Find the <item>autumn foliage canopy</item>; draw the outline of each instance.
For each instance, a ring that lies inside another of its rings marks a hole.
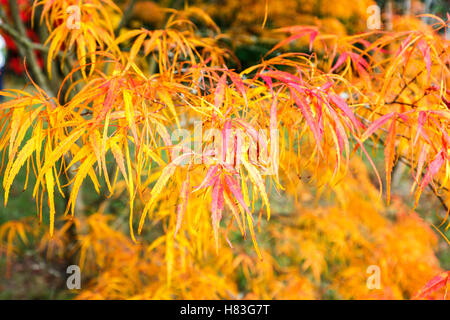
[[[36,0],[30,9],[35,23],[47,30],[46,40],[36,48],[44,58],[45,81],[40,81],[24,61],[29,83],[25,90],[6,89],[0,92],[5,100],[0,106],[0,143],[4,204],[7,209],[19,172],[26,172],[26,182],[18,188],[32,190],[37,218],[11,221],[0,226],[1,252],[13,260],[19,246],[33,237],[43,255],[74,258],[90,279],[77,294],[80,299],[117,299],[136,298],[159,299],[315,299],[319,298],[364,299],[443,298],[449,281],[434,252],[440,242],[448,246],[450,187],[450,50],[445,35],[450,17],[425,16],[433,22],[425,25],[419,17],[396,17],[393,29],[368,31],[351,34],[336,34],[325,22],[274,27],[278,10],[260,0],[255,28],[273,43],[256,64],[242,67],[233,49],[233,36],[221,32],[209,7],[187,6],[180,10],[156,8],[159,28],[117,28],[123,14],[121,9],[111,0]],[[425,219],[414,210],[430,199],[436,199],[437,224]],[[367,270],[370,265],[380,266],[382,287],[374,291],[366,286]],[[408,185],[396,183],[394,172],[401,163]],[[80,202],[86,194],[97,199],[89,207]],[[407,200],[397,195],[396,187],[408,190]],[[74,22],[72,6],[79,8],[79,21]],[[55,87],[51,83],[57,76],[62,81]]]

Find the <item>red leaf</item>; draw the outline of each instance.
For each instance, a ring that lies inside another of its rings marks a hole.
[[[333,103],[340,109],[344,112],[344,113],[351,121],[355,126],[356,127],[364,128],[363,124],[357,119],[356,118],[354,114],[351,110],[347,104],[344,99],[337,95],[330,95],[330,98]]]
[[[290,89],[291,94],[293,97],[297,105],[300,109],[305,119],[313,134],[316,141],[317,146],[322,153],[322,151],[320,141],[321,141],[321,137],[317,123],[314,120],[314,118],[305,101],[295,93],[295,89]]]
[[[392,168],[393,168],[395,157],[395,153],[396,121],[396,117],[394,116],[390,127],[388,136],[386,142],[384,154],[385,154],[385,163],[386,179],[387,193],[386,191],[387,197],[387,204],[391,203],[390,202],[391,179]]]
[[[224,98],[224,94],[226,82],[226,73],[223,73],[218,82],[216,87],[214,100],[216,108],[220,108],[223,102]]]
[[[214,185],[212,192],[212,200],[211,204],[212,220],[214,233],[216,244],[216,251],[218,248],[218,229],[220,221],[222,217],[222,214],[224,202],[223,188],[223,184],[221,179],[217,179]]]
[[[332,73],[342,65],[346,60],[348,56],[348,54],[347,52],[343,52],[339,57],[337,61],[330,71],[330,73]]]
[[[291,27],[282,28],[275,30],[278,31],[285,32],[289,32],[294,35],[292,35],[279,43],[268,52],[267,55],[268,55],[279,48],[306,35],[308,34],[310,35],[309,48],[310,52],[312,49],[312,45],[314,41],[318,34],[317,28],[316,27],[306,26],[293,26]]]
[[[431,71],[431,64],[432,64],[431,60],[430,47],[426,41],[422,40],[418,42],[418,47],[422,53],[426,66],[427,72],[428,81],[429,80]]]
[[[228,175],[226,175],[225,178],[226,187],[230,190],[233,195],[238,201],[244,210],[250,214],[251,214],[243,198],[241,190],[238,183],[237,183],[235,179]]]
[[[222,144],[223,142],[222,149],[222,162],[225,162],[228,149],[229,140],[231,132],[231,122],[230,120],[226,120],[222,132]]]
[[[432,144],[427,134],[424,129],[424,125],[427,118],[428,117],[426,112],[422,111],[419,112],[418,123],[417,132],[416,136],[414,140],[414,144],[416,144],[418,139],[419,135],[423,137],[431,146]]]
[[[391,112],[393,113],[386,114],[379,118],[370,125],[364,133],[361,139],[361,141],[363,141],[367,139],[369,137],[385,123],[391,118],[395,115],[395,112]]]
[[[442,100],[444,102],[448,109],[450,109],[450,100],[447,100],[443,95]]]
[[[441,150],[437,155],[433,161],[428,165],[428,168],[426,173],[423,179],[421,189],[422,187],[422,190],[428,185],[436,174],[437,174],[444,163],[445,159],[445,156],[444,149],[441,149]]]
[[[363,76],[368,76],[368,72],[370,67],[365,59],[361,56],[355,53],[351,52],[347,53],[349,54],[352,60],[355,65],[358,72]]]
[[[199,186],[196,187],[194,191],[196,191],[200,189],[209,187],[211,185],[215,182],[216,174],[218,170],[219,166],[217,165],[213,166],[211,166],[208,170],[206,175],[204,179]]]
[[[431,295],[438,290],[443,287],[447,285],[449,281],[450,271],[448,271],[440,274],[431,279],[419,292],[414,298],[415,299],[425,298],[430,298]]]

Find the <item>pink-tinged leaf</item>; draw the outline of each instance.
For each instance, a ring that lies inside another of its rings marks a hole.
[[[433,117],[430,117],[431,121],[439,128],[439,132],[441,133],[443,137],[442,142],[444,147],[445,147],[450,144],[450,138],[448,134],[447,135],[447,130],[444,130],[442,126],[440,125],[440,121],[435,121],[437,120]],[[436,110],[435,112],[431,111],[434,113],[439,114]]]
[[[128,125],[132,132],[134,140],[137,145],[139,145],[139,139],[138,137],[136,123],[134,119],[135,115],[133,103],[132,98],[132,96],[129,90],[124,90],[123,93],[123,100],[125,108],[125,113]]]
[[[277,129],[277,106],[278,98],[277,100],[280,91],[278,91],[276,95],[273,98],[270,111],[270,129],[273,130]]]
[[[167,130],[167,129],[164,125],[159,122],[155,121],[156,129],[157,133],[160,135],[163,140],[164,143],[166,147],[172,146],[172,142],[171,137]],[[169,155],[170,157],[170,152]]]
[[[222,162],[225,162],[226,160],[226,156],[228,152],[229,139],[231,134],[231,122],[232,121],[229,120],[225,121],[224,126],[222,130],[222,144],[223,142],[222,149]]]
[[[229,195],[227,194],[229,193],[225,193],[224,196],[225,203],[228,205],[232,212],[233,216],[235,219],[241,233],[244,237],[245,239],[245,232],[240,216],[240,212],[237,206],[233,200],[231,200]]]
[[[344,128],[335,111],[331,108],[329,108],[329,111],[332,118],[333,118],[336,129],[336,134],[338,141],[339,145],[338,145],[340,152],[343,148],[345,143],[345,147],[347,155],[349,154],[349,144],[348,140],[347,135]]]
[[[260,76],[267,85],[269,88],[272,95],[273,95],[273,85],[271,77],[263,75],[262,73]]]
[[[414,298],[415,299],[423,299],[430,298],[433,293],[442,288],[445,286],[448,286],[450,277],[450,271],[446,271],[436,276],[429,281],[418,293]]]
[[[185,181],[183,182],[181,190],[180,195],[181,198],[177,208],[177,219],[176,228],[174,234],[174,238],[181,227],[181,223],[185,212],[187,207],[189,193],[190,177],[189,170],[188,170]]]
[[[250,214],[250,211],[247,206],[243,198],[243,197],[239,184],[230,175],[226,175],[225,178],[226,187],[230,190],[233,195],[237,200],[241,206],[246,212]]]
[[[287,72],[281,71],[268,71],[264,73],[264,77],[270,77],[281,81],[287,84],[295,83],[296,84],[302,84],[303,80],[302,79]]]
[[[302,32],[311,32],[317,30],[317,27],[313,26],[303,25],[293,25],[295,26],[291,26],[279,28],[273,31],[280,32],[295,34]]]
[[[386,140],[384,153],[385,157],[385,164],[386,180],[387,192],[386,190],[387,199],[387,203],[389,206],[390,200],[391,181],[391,177],[392,169],[394,164],[395,158],[396,124],[396,117],[394,116],[392,120],[388,135]]]
[[[429,44],[424,40],[420,40],[418,43],[418,47],[422,54],[425,62],[427,71],[427,76],[429,82],[431,71],[431,63],[432,65],[431,58],[431,52]]]
[[[110,80],[112,81],[108,81],[109,88],[106,94],[105,100],[104,100],[103,104],[103,108],[102,108],[97,116],[96,121],[100,121],[104,119],[107,114],[108,114],[112,107],[113,102],[117,93],[116,91],[116,87],[117,81],[115,80]]]
[[[328,92],[330,88],[334,85],[333,82],[329,81],[327,82],[323,85],[322,85],[320,89],[325,92]]]
[[[247,104],[246,95],[246,89],[245,85],[240,76],[230,71],[228,74],[232,82],[245,99],[245,100]]]
[[[317,123],[315,122],[312,114],[307,105],[305,101],[295,93],[294,89],[290,89],[291,94],[302,113],[307,123],[311,130],[316,141],[316,145],[322,154],[321,141],[321,137]]]
[[[413,35],[413,33],[411,33],[401,44],[395,55],[396,56],[398,56],[404,49],[405,48],[409,45],[412,39]]]
[[[421,186],[422,190],[430,183],[433,178],[439,171],[444,163],[445,159],[445,155],[444,150],[443,148],[436,156],[434,160],[429,164],[427,171],[423,179],[422,184]]]
[[[349,54],[352,60],[357,64],[361,65],[363,67],[368,71],[370,67],[368,63],[364,58],[364,57],[355,53],[351,52],[349,52]]]
[[[363,76],[368,76],[368,72],[370,67],[366,60],[361,56],[355,53],[351,52],[348,53],[354,63],[356,67],[358,72]]]
[[[367,129],[362,136],[361,141],[364,141],[369,137],[384,124],[396,114],[397,113],[394,112],[384,115],[373,122],[372,123]]]
[[[442,20],[443,19],[433,14],[425,13],[427,14],[421,14],[416,16],[421,18],[424,17],[425,17],[435,20],[437,20],[441,25],[445,25],[446,23]],[[447,12],[447,19],[449,14]]]
[[[243,140],[241,136],[237,135],[234,136],[233,147],[233,155],[234,157],[233,162],[233,166],[234,168],[238,168],[240,167],[241,153]]]
[[[309,52],[310,51],[312,51],[313,43],[319,33],[317,30],[315,30],[310,33]]]
[[[416,136],[414,140],[414,145],[416,144],[419,136],[422,136],[431,146],[432,144],[430,140],[429,137],[425,131],[424,128],[425,121],[427,120],[427,113],[423,111],[420,111],[419,114],[418,121],[417,132]]]
[[[231,242],[228,237],[228,233],[224,233],[226,234],[224,235],[227,242],[231,249],[233,249],[234,248]]]
[[[128,179],[127,172],[125,166],[124,156],[122,150],[115,142],[111,141],[111,151],[122,174],[125,179],[125,180],[128,185]]]
[[[313,104],[315,106],[315,110],[317,122],[318,123],[319,133],[321,137],[323,136],[324,128],[324,123],[322,106],[322,102],[319,98],[319,101],[317,102],[314,101]]]
[[[349,142],[344,128],[336,112],[332,107],[327,104],[329,107],[329,112],[331,116],[334,120],[334,126],[333,124],[334,129],[331,133],[336,136],[337,142],[337,146],[338,152],[336,152],[336,163],[334,172],[332,177],[334,177],[338,170],[340,166],[341,160],[341,154],[344,147],[347,160],[348,162],[349,152]]]
[[[267,55],[271,54],[271,53],[287,44],[300,38],[304,36],[307,33],[300,33],[292,35],[291,36],[287,38],[280,42],[271,49],[267,54]]]
[[[448,100],[443,96],[442,95],[442,100],[448,109],[450,109],[450,100]]]
[[[233,121],[241,126],[241,127],[245,129],[245,133],[249,135],[253,140],[254,142],[259,143],[261,147],[265,150],[267,147],[267,141],[264,141],[266,140],[260,138],[260,135],[258,131],[249,124],[240,119],[236,119]]]
[[[422,146],[421,152],[419,156],[417,166],[416,175],[415,179],[417,183],[419,183],[420,177],[421,174],[427,157],[428,151],[427,153],[427,148],[423,147]]]
[[[329,73],[333,73],[336,70],[346,61],[348,57],[348,53],[346,52],[345,52],[341,54],[335,64],[329,72]]]
[[[215,92],[215,96],[214,99],[216,108],[220,108],[223,102],[224,98],[226,81],[227,76],[226,73],[223,73],[218,82],[217,85]]]
[[[291,27],[281,28],[274,31],[283,32],[288,32],[292,34],[292,35],[282,41],[272,48],[267,54],[268,55],[283,46],[304,36],[309,34],[310,36],[309,47],[310,45],[310,52],[312,49],[312,45],[314,41],[318,34],[317,28],[316,27],[306,26],[295,26]]]
[[[211,185],[215,182],[216,175],[218,171],[219,166],[220,165],[210,166],[205,177],[201,184],[195,188],[194,192],[200,189],[209,187]]]
[[[407,114],[407,113],[411,113],[415,111],[413,110],[408,111],[403,113],[397,113],[396,116],[405,122],[407,122],[409,119],[408,115]]]
[[[374,163],[364,146],[362,142],[362,138],[360,141],[357,137],[355,137],[356,143],[357,141],[357,146],[355,146],[354,151],[356,151],[360,146],[361,148],[361,149],[366,156],[370,164],[376,175],[378,182],[380,190],[380,195],[381,197],[382,189],[382,185],[381,178],[376,167]]]
[[[372,44],[371,42],[364,39],[358,39],[358,41],[356,42],[360,43],[366,48],[370,47]]]
[[[349,106],[347,104],[344,99],[337,95],[331,95],[329,96],[331,100],[337,107],[343,111],[346,116],[347,116],[356,128],[358,127],[363,128],[364,128],[363,124],[357,119],[356,118],[354,114],[351,110]]]
[[[212,199],[211,206],[212,220],[215,239],[216,245],[216,250],[218,250],[218,229],[220,221],[222,217],[222,214],[224,202],[223,188],[223,184],[221,179],[217,179],[213,187],[212,192]]]

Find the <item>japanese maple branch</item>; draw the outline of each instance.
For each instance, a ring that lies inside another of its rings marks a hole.
[[[49,89],[48,80],[40,68],[38,62],[37,57],[34,51],[35,49],[44,53],[48,53],[49,49],[47,47],[37,43],[32,42],[27,35],[25,26],[20,18],[20,13],[17,6],[17,2],[14,0],[9,0],[9,2],[13,23],[8,22],[8,18],[2,7],[0,7],[0,16],[1,20],[0,27],[8,33],[15,41],[19,50],[20,55],[30,61],[31,71],[36,78],[37,82],[47,93],[48,97],[55,97],[53,91]],[[69,231],[69,243],[75,243],[76,239],[76,234],[75,225],[72,225]],[[70,182],[75,175],[73,167],[72,167],[67,170],[67,182]],[[83,210],[84,204],[80,193],[76,200],[77,208]],[[65,190],[66,197],[64,198],[69,199],[72,185],[70,185],[69,190]],[[64,156],[65,161],[71,162],[67,155]],[[58,53],[58,57],[62,57],[61,53]],[[70,66],[68,66],[70,72]],[[66,206],[68,203],[66,200]]]
[[[428,183],[428,188],[429,187],[440,202],[443,208],[447,211],[449,210],[448,206],[447,206],[443,197],[437,193],[437,191],[431,185],[436,183],[434,179],[432,179],[432,184],[429,184]],[[407,158],[402,155],[399,155],[399,161],[400,161],[406,165],[412,170],[413,166]],[[374,135],[379,144],[384,145],[385,143],[383,139],[378,135],[375,133],[372,135]],[[370,121],[359,115],[356,116],[366,123],[370,123]],[[409,138],[403,135],[397,135],[408,140]],[[441,188],[447,192],[448,192],[448,190],[445,186]],[[382,128],[381,128],[383,132],[388,132],[388,131]],[[424,173],[422,171],[421,176],[423,177]]]
[[[417,80],[417,79],[425,70],[426,69],[421,69],[415,76],[406,83],[405,84],[397,94],[393,100],[385,104],[392,104],[396,103],[399,104],[401,103],[397,102],[398,99],[402,94],[413,82]],[[445,49],[439,53],[438,57],[440,57],[444,54],[448,52]]]
[[[28,43],[33,43],[32,42],[27,35],[26,28],[24,24],[21,19],[19,10],[18,5],[16,0],[9,0],[9,5],[14,26],[17,31],[17,36],[21,38],[24,41],[16,43],[18,44],[20,54],[30,62],[29,64],[32,72],[40,86],[46,91],[49,96],[54,96],[54,94],[50,88],[48,84],[47,80],[39,66],[38,60],[33,48]],[[5,20],[2,24],[7,22],[5,18],[1,20]],[[26,42],[28,45],[25,45]]]

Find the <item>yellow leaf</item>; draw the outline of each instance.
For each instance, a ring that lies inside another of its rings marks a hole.
[[[51,237],[53,237],[54,231],[55,208],[54,201],[54,183],[53,174],[52,170],[49,170],[45,175],[47,192],[48,196],[48,202],[50,210],[50,230],[49,232]]]
[[[251,181],[257,187],[266,206],[267,214],[267,220],[271,219],[270,218],[270,206],[267,193],[266,193],[264,181],[263,181],[262,177],[255,167],[250,164],[245,158],[246,157],[242,157],[242,162],[248,173]]]
[[[26,160],[30,157],[36,148],[36,141],[37,137],[36,136],[28,140],[24,147],[20,151],[17,157],[17,159],[13,162],[11,158],[5,171],[4,184],[3,184],[5,191],[5,205],[7,204],[9,192],[14,179],[17,175],[20,169],[24,164]]]

